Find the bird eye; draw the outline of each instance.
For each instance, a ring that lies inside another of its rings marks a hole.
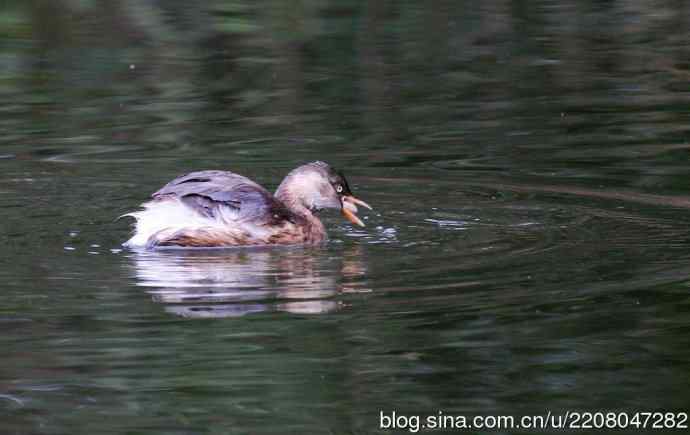
[[[341,185],[337,185],[336,187],[336,191],[339,193],[341,193],[343,190],[343,186]]]

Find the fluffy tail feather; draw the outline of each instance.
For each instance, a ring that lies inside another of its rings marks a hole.
[[[178,199],[173,197],[162,199],[158,199],[142,204],[143,210],[127,213],[119,217],[130,217],[135,218],[134,235],[122,245],[129,248],[143,248],[150,249],[163,246],[214,247],[247,245],[259,243],[240,227],[229,227],[221,214],[219,218],[201,215]]]
[[[142,204],[142,210],[124,214],[119,217],[131,217],[135,219],[134,230],[134,235],[122,245],[131,248],[144,248],[159,244],[164,240],[166,235],[171,235],[183,230],[194,230],[207,228],[220,230],[225,229],[225,225],[212,217],[203,216],[187,206],[177,198],[169,197],[158,199]]]

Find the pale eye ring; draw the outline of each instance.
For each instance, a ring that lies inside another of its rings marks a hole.
[[[336,188],[336,190],[338,193],[342,193],[343,190],[343,186],[342,185],[338,185]]]

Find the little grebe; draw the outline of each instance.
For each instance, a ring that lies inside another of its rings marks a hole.
[[[325,208],[339,209],[350,222],[362,226],[363,222],[356,216],[357,204],[372,209],[369,205],[353,196],[344,176],[324,162],[316,161],[296,168],[287,175],[273,195],[261,186],[247,178],[229,171],[205,171],[193,172],[175,179],[153,194],[152,200],[142,204],[144,210],[126,214],[136,219],[135,235],[123,245],[131,248],[180,247],[218,247],[283,244],[314,244],[322,242],[326,239],[325,227],[314,213]]]

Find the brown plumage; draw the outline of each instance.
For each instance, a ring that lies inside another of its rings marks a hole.
[[[247,178],[229,171],[198,171],[176,178],[152,195],[152,200],[142,205],[144,210],[127,214],[136,219],[134,236],[123,245],[130,247],[144,247],[149,248],[170,246],[189,247],[216,247],[258,245],[314,244],[322,242],[327,238],[325,228],[315,213],[324,208],[338,208],[347,219],[356,224],[365,226],[356,215],[357,204],[370,208],[366,203],[354,197],[344,177],[324,162],[312,162],[295,169],[287,175],[273,195],[261,186]]]

